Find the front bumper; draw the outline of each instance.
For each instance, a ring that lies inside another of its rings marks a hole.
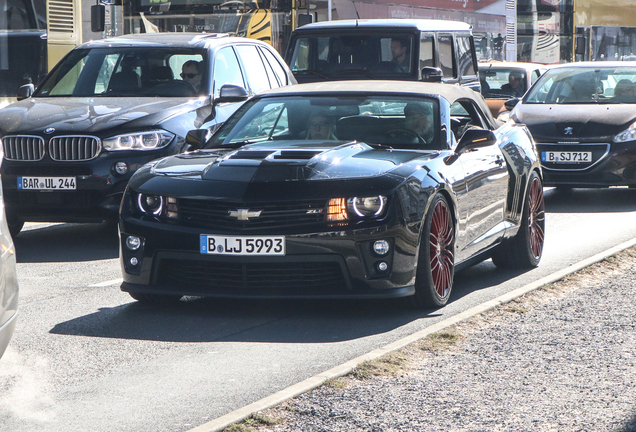
[[[627,186],[636,185],[636,143],[623,143],[619,144],[606,142],[585,143],[581,142],[574,143],[562,142],[557,143],[543,142],[537,144],[543,172],[545,186],[592,187]],[[591,152],[593,159],[590,163],[549,163],[544,160],[545,151]]]
[[[190,228],[124,217],[120,223],[121,241],[120,257],[124,282],[121,287],[124,292],[238,298],[383,298],[409,296],[414,293],[416,264],[417,236],[398,223],[389,223],[379,227],[315,233],[286,235],[286,255],[273,257],[210,255],[199,253],[200,234],[214,234],[197,228]],[[383,257],[373,251],[373,242],[380,239],[389,240],[391,251]],[[140,237],[142,246],[133,252],[126,247],[126,239],[131,235]],[[379,262],[385,262],[388,268],[384,271],[379,270]],[[131,264],[132,257],[138,261],[136,265]]]
[[[147,162],[172,154],[164,151],[130,154],[133,152],[105,152],[93,160],[77,162],[35,161],[21,161],[3,160],[2,165],[2,183],[7,214],[14,219],[38,222],[97,222],[117,219],[121,200],[127,184],[133,173]],[[27,190],[18,188],[18,177],[74,177],[76,181],[76,190]],[[128,172],[122,175],[116,173],[114,166],[119,162],[125,162],[128,166]]]

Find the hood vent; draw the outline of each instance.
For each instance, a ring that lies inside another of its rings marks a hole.
[[[322,152],[320,151],[302,151],[286,150],[274,155],[274,159],[295,160],[309,160]]]
[[[230,156],[228,159],[233,159],[254,160],[261,160],[266,158],[274,152],[272,151],[250,151],[244,150],[246,151],[238,151]]]

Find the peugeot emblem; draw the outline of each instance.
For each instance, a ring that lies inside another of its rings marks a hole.
[[[55,133],[55,128],[51,127],[44,129],[44,133],[49,134],[53,133],[54,131]]]
[[[564,135],[572,135],[573,133],[573,128],[571,127],[566,127],[564,131]]]
[[[228,212],[230,217],[234,217],[238,219],[240,221],[246,221],[250,219],[251,218],[255,218],[259,217],[262,211],[263,210],[255,211],[251,211],[248,209],[236,209],[238,210]]]

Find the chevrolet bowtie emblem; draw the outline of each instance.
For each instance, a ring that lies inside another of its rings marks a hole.
[[[228,212],[230,217],[236,217],[238,220],[242,221],[246,221],[250,219],[251,218],[255,218],[259,217],[262,211],[263,210],[255,211],[251,211],[248,209],[239,209],[237,210]]]

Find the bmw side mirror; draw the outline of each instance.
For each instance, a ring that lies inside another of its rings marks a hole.
[[[209,129],[195,129],[197,130],[192,130],[187,133],[185,140],[188,145],[190,150],[196,150],[202,148],[207,142],[211,135]]]
[[[462,136],[455,150],[457,154],[463,153],[478,148],[486,147],[496,143],[497,139],[493,131],[485,129],[475,128],[471,129],[467,129]]]
[[[224,84],[220,90],[219,97],[215,98],[215,103],[240,102],[246,101],[249,97],[249,95],[245,88],[236,85],[230,84]]]
[[[439,68],[427,66],[427,67],[422,68],[421,72],[422,74],[422,81],[427,82],[442,82],[443,75],[443,71]]]
[[[30,84],[26,84],[19,87],[17,95],[17,99],[18,101],[26,99],[30,97],[31,97],[34,92],[35,88],[33,84],[31,82]]]
[[[512,111],[517,104],[521,101],[521,98],[513,98],[504,102],[504,106],[508,111]]]

